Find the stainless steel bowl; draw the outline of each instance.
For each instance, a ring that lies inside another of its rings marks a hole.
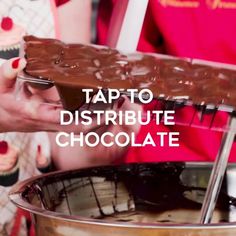
[[[77,235],[84,236],[97,235],[95,236],[119,235],[142,236],[151,236],[155,235],[162,236],[218,235],[232,236],[236,234],[236,200],[234,196],[234,182],[236,185],[236,168],[232,164],[228,169],[214,215],[212,223],[207,225],[199,224],[201,206],[204,196],[212,165],[204,163],[147,163],[143,164],[130,164],[112,167],[99,167],[63,172],[57,172],[32,178],[16,185],[10,193],[11,200],[19,207],[32,213],[37,235],[44,236],[62,236],[67,235],[72,236]]]

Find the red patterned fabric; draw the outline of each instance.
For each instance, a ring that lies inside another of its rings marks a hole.
[[[56,6],[60,6],[70,1],[71,0],[55,0]]]
[[[213,61],[236,64],[236,45],[234,40],[236,36],[235,25],[236,6],[231,4],[236,1],[220,1],[198,0],[191,1],[181,0],[150,0],[148,6],[146,15],[138,46],[138,51],[165,53],[176,56],[203,59]],[[217,155],[220,145],[222,137],[222,132],[213,131],[209,129],[202,129],[178,125],[170,126],[156,125],[153,120],[149,125],[142,126],[137,138],[136,143],[143,143],[148,133],[154,138],[158,132],[180,132],[179,143],[180,147],[170,147],[167,145],[163,147],[154,147],[151,145],[140,147],[131,147],[128,154],[125,158],[124,162],[189,161],[213,161]],[[97,25],[98,40],[97,44],[106,44],[109,25],[113,11],[118,3],[123,4],[124,1],[118,0],[100,0]],[[186,107],[178,110],[178,121],[184,121],[191,120],[191,116],[197,111],[190,107]],[[227,123],[228,114],[220,112],[214,119],[214,125],[217,127],[223,127]],[[236,143],[235,141],[231,151],[230,161],[236,162]],[[210,124],[210,116],[206,117],[203,122]],[[201,115],[198,115],[199,119],[194,120],[194,123],[199,124]],[[224,6],[218,4],[224,2]],[[154,106],[153,109],[157,110]]]
[[[15,222],[11,232],[10,236],[16,236],[20,234],[20,229],[22,226],[22,219],[24,218],[26,220],[29,232],[29,236],[35,236],[35,233],[34,228],[32,224],[30,213],[25,211],[25,210],[18,208],[17,211],[15,219]]]

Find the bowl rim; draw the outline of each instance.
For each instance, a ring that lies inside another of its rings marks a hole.
[[[105,166],[98,166],[62,171],[56,171],[36,176],[17,183],[13,186],[9,193],[9,197],[12,203],[16,205],[16,206],[29,212],[44,217],[71,222],[83,224],[88,224],[100,226],[119,227],[131,228],[154,229],[201,229],[205,230],[214,228],[215,229],[221,229],[225,228],[232,229],[236,228],[236,222],[212,223],[208,224],[194,223],[184,223],[180,224],[174,223],[154,223],[126,222],[122,222],[97,219],[91,219],[93,218],[71,215],[67,215],[63,213],[55,212],[38,207],[31,204],[24,200],[23,199],[22,194],[26,187],[32,184],[37,180],[42,179],[56,175],[60,174],[65,175],[69,173],[75,173],[82,170],[88,170],[96,168],[111,167],[120,166],[118,165],[109,165]],[[214,164],[211,162],[173,162],[176,163],[184,163],[190,167],[202,167],[209,168]],[[139,164],[157,164],[162,162],[147,162],[143,163],[130,163],[122,164],[122,166],[126,165]],[[236,163],[230,163],[228,167],[236,167]],[[170,163],[169,161],[165,163]]]

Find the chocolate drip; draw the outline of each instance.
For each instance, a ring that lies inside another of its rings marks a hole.
[[[64,193],[64,197],[65,197],[68,209],[70,215],[72,215],[72,212],[70,206],[69,200],[66,188],[64,181],[62,181],[63,189],[62,193]]]
[[[217,68],[209,66],[193,64],[191,62],[181,59],[161,59],[157,56],[145,55],[140,53],[132,54],[123,54],[111,48],[99,48],[92,46],[77,44],[65,44],[61,41],[50,39],[41,39],[31,36],[25,36],[26,45],[25,52],[26,52],[27,64],[25,71],[28,75],[53,82],[58,89],[64,108],[72,111],[80,107],[83,103],[85,99],[81,91],[84,88],[92,88],[96,91],[101,88],[106,89],[110,88],[123,89],[135,88],[140,90],[143,88],[147,88],[151,90],[156,98],[164,97],[169,100],[178,98],[189,99],[195,104],[212,104],[216,106],[220,104],[228,105],[236,108],[236,71],[222,68]]]
[[[87,217],[99,219],[107,219],[126,222],[130,221],[134,222],[140,217],[149,216],[150,223],[159,222],[173,222],[175,218],[171,214],[176,211],[193,211],[199,215],[203,198],[205,194],[207,183],[210,173],[210,167],[194,167],[186,166],[185,163],[157,163],[155,164],[130,164],[112,167],[99,167],[55,174],[38,180],[26,189],[22,195],[28,202],[35,202],[35,195],[39,199],[41,208],[61,212],[60,204],[64,202],[64,212],[74,215],[81,215]],[[221,212],[220,222],[228,222],[230,213],[235,213],[236,202],[235,198],[227,194],[227,184],[225,179],[223,184],[217,205],[216,211]],[[166,212],[166,218],[161,217],[161,221],[157,217]],[[80,213],[85,210],[88,205],[87,213]],[[192,223],[190,215],[188,223]],[[87,191],[87,195],[82,194]]]
[[[94,196],[97,204],[97,206],[102,217],[105,216],[104,212],[103,211],[100,203],[99,200],[98,196],[94,187],[93,182],[91,178],[89,178],[90,185],[91,185]]]

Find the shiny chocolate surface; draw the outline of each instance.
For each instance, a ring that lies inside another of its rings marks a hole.
[[[236,108],[236,71],[232,69],[218,68],[210,66],[194,64],[189,61],[182,59],[164,59],[157,56],[147,55],[139,53],[127,54],[123,54],[114,49],[108,48],[99,48],[94,46],[77,44],[66,44],[60,41],[52,39],[42,39],[31,36],[25,36],[25,42],[26,46],[25,50],[27,61],[27,65],[25,71],[28,75],[53,82],[58,90],[65,109],[72,110],[79,108],[84,101],[84,96],[81,91],[83,88],[102,89],[114,88],[119,89],[125,89],[134,88],[138,89],[147,88],[151,90],[156,98],[162,95],[169,99],[174,99],[177,97],[186,97],[195,104],[212,104],[216,105],[225,104]]]
[[[236,232],[236,204],[234,191],[235,173],[235,165],[229,165],[226,176],[211,223],[207,225],[199,224],[200,210],[213,164],[201,163],[181,163],[154,163],[126,164],[118,166],[97,167],[63,172],[58,172],[32,178],[14,186],[10,195],[11,200],[19,207],[33,213],[37,235],[54,235],[67,236],[69,231],[71,236],[82,235],[93,235],[106,236],[115,235],[146,236],[159,235],[178,236],[201,235],[234,236]]]

